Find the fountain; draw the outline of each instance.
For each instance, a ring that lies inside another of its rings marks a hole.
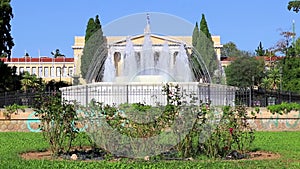
[[[147,14],[147,22],[144,34],[128,37],[106,45],[98,46],[86,76],[87,84],[67,87],[60,89],[62,93],[62,100],[75,101],[78,106],[78,111],[82,116],[83,130],[90,134],[94,142],[101,147],[105,147],[108,151],[118,155],[124,155],[130,157],[142,157],[152,155],[156,155],[169,150],[188,134],[193,125],[198,114],[197,110],[201,104],[222,105],[226,105],[231,104],[235,97],[235,90],[227,86],[217,85],[211,84],[211,79],[206,67],[199,54],[192,46],[181,41],[151,33],[149,16]],[[177,102],[177,97],[182,97],[186,109],[178,109],[174,123],[160,134],[147,137],[137,138],[130,137],[121,134],[107,123],[107,112],[101,108],[108,106],[117,106],[116,112],[112,112],[114,117],[121,118],[122,129],[128,127],[130,128],[129,121],[122,118],[133,117],[129,119],[141,119],[138,124],[148,124],[149,121],[153,122],[156,116],[165,112],[166,105],[170,103],[168,99],[172,98]],[[130,108],[126,109],[126,105],[137,104],[150,106],[154,108],[146,112],[138,112],[134,111]],[[169,86],[167,94],[165,86]],[[175,100],[172,96],[176,95]],[[100,103],[98,107],[94,106]],[[142,149],[136,149],[137,146]],[[163,143],[160,141],[167,140]]]
[[[191,65],[192,65],[190,57],[196,53],[191,46],[184,42],[161,36],[151,33],[150,26],[150,20],[147,16],[147,23],[143,35],[140,35],[126,38],[126,40],[122,40],[109,44],[108,45],[108,52],[107,56],[102,56],[106,54],[98,49],[95,55],[87,75],[87,83],[96,82],[110,82],[119,83],[138,82],[142,83],[165,82],[187,82],[198,81],[199,76],[207,82],[211,82],[210,77],[205,65],[201,59],[201,57],[197,57],[202,70],[191,69]],[[133,43],[131,39],[137,39],[137,37],[143,40],[143,43]],[[153,44],[152,40],[160,39],[160,42]],[[98,65],[104,62],[104,67]],[[100,72],[104,76],[99,76]],[[103,46],[104,49],[107,46]],[[101,77],[103,78],[96,78]]]
[[[147,18],[146,26],[144,30],[144,34],[132,36],[127,36],[126,39],[122,39],[100,46],[96,46],[97,48],[87,74],[86,79],[87,84],[69,87],[60,89],[64,100],[75,100],[82,105],[87,105],[93,100],[107,104],[135,103],[142,102],[153,105],[157,103],[165,104],[165,96],[161,93],[163,85],[168,82],[179,84],[184,92],[191,93],[198,93],[198,100],[203,100],[210,101],[212,105],[217,105],[232,104],[234,97],[231,92],[227,92],[228,86],[211,84],[211,79],[207,69],[200,55],[192,46],[181,40],[173,39],[167,36],[162,36],[157,34],[151,33],[149,14]],[[221,97],[216,95],[221,91],[225,91],[226,95]],[[91,37],[93,44],[97,39],[97,34]]]

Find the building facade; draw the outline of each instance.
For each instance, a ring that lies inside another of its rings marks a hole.
[[[130,38],[133,43],[135,47],[135,49],[140,50],[137,48],[141,48],[144,42],[144,35],[148,33],[150,33],[154,52],[157,51],[161,50],[163,44],[167,41],[169,45],[171,54],[169,55],[173,56],[177,54],[175,53],[179,54],[178,53],[177,49],[173,47],[181,43],[183,43],[188,48],[192,48],[192,36],[163,36],[152,34],[149,32],[145,32],[144,34],[138,35],[131,37]],[[116,74],[118,75],[120,74],[119,67],[122,63],[122,58],[124,58],[125,52],[126,42],[126,38],[127,40],[128,36],[107,36],[106,39],[107,45],[109,49],[113,46],[114,53],[110,54],[114,57],[115,62],[117,60],[119,61],[115,63],[116,69]],[[85,37],[83,36],[75,36],[74,40],[74,44],[72,47],[74,54],[74,58],[75,66],[79,68],[74,72],[77,75],[81,76],[80,68],[81,64],[81,58],[85,42]],[[220,36],[212,36],[212,39],[214,43],[215,52],[216,52],[218,60],[220,61],[221,59],[221,49],[223,46],[221,42]],[[79,79],[81,83],[85,83],[83,79]]]
[[[12,58],[9,62],[7,58],[0,58],[4,63],[11,67],[15,67],[16,69],[16,74],[21,74],[21,73],[26,71],[30,73],[31,75],[35,74],[38,78],[42,78],[43,80],[47,82],[52,80],[59,81],[64,81],[70,83],[72,83],[72,77],[76,68],[74,62],[74,58],[58,57],[57,58],[43,57],[33,58],[29,56],[24,56],[26,57],[18,58]]]

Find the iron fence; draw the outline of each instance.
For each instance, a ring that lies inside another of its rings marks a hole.
[[[106,104],[113,105],[111,104],[132,103],[143,103],[151,105],[165,105],[167,101],[166,93],[163,92],[163,86],[166,84],[158,83],[133,83],[127,84],[105,83],[97,83],[95,84],[91,84],[61,88],[62,96],[63,100],[74,101],[82,105],[87,106],[92,100]],[[196,99],[194,101],[199,104],[204,102],[208,103],[208,102],[212,105],[233,105],[235,100],[235,92],[237,88],[223,85],[216,85],[206,84],[194,82],[179,82],[181,83],[174,83],[180,87],[181,96],[185,101],[189,103],[192,99]]]
[[[32,107],[36,107],[38,103],[38,99],[45,96],[46,95],[50,95],[58,92],[60,91],[50,91],[46,92],[32,91],[25,91],[27,92],[21,91],[11,91],[9,92],[4,92],[0,93],[0,108],[2,108],[6,106],[15,104],[23,106]]]
[[[271,90],[267,90],[259,88],[259,89],[248,88],[246,89],[240,89],[236,91],[236,104],[243,105],[245,105],[249,107],[266,107],[270,105],[280,104],[280,103],[284,102],[291,103],[291,102],[300,104],[300,94],[287,91]]]
[[[158,103],[162,104],[166,104],[166,95],[163,94],[162,89],[163,84],[149,84],[143,85],[133,84],[129,85],[123,84],[88,84],[90,85],[73,86],[62,88],[58,91],[49,91],[45,92],[29,91],[25,92],[21,91],[4,92],[0,93],[0,108],[13,104],[24,105],[30,107],[35,107],[38,99],[46,95],[50,95],[59,92],[64,100],[75,101],[83,105],[88,105],[91,100],[102,102],[107,104],[130,103],[139,103],[154,104]],[[198,103],[203,102],[209,102],[213,105],[244,105],[250,107],[265,107],[269,105],[279,104],[283,102],[291,102],[300,103],[300,94],[286,91],[269,91],[262,89],[255,90],[250,88],[244,89],[240,89],[223,85],[191,83],[183,83],[180,84],[183,95],[188,100],[192,96],[196,97]]]

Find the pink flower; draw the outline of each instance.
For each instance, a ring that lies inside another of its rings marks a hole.
[[[233,128],[230,128],[229,131],[232,136],[233,133]]]

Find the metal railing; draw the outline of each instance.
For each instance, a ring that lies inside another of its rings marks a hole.
[[[58,92],[60,91],[50,91],[46,92],[32,91],[26,91],[28,92],[20,91],[11,91],[9,92],[4,92],[0,93],[0,108],[2,108],[6,106],[15,104],[23,106],[32,107],[32,108],[37,106],[35,105],[38,104],[38,99],[46,95],[50,95]]]
[[[162,91],[165,84],[159,83],[131,83],[127,84],[109,83],[95,83],[91,84],[61,88],[62,99],[70,101],[75,101],[80,104],[85,106],[89,104],[92,100],[98,102],[111,105],[113,104],[130,103],[143,103],[151,105],[162,104],[160,105],[165,105],[167,101],[167,97]],[[200,104],[202,102],[209,102],[213,105],[234,105],[236,88],[228,86],[220,85],[216,85],[206,84],[194,82],[183,82],[179,83],[173,83],[179,85],[181,94],[188,103],[191,99],[196,98],[196,102]]]
[[[166,104],[166,96],[162,91],[164,84],[160,83],[154,84],[124,84],[102,83],[96,83],[85,85],[73,86],[61,88],[60,91],[49,91],[45,92],[31,91],[23,92],[25,91],[20,91],[4,92],[0,93],[0,108],[13,104],[24,105],[30,107],[35,107],[37,100],[45,95],[50,95],[59,92],[64,100],[75,101],[82,105],[88,105],[93,100],[107,104],[134,103],[142,103],[154,105],[157,104]],[[185,97],[186,101],[190,101],[191,97],[197,98],[197,103],[204,102],[208,103],[209,102],[213,105],[219,106],[224,105],[244,105],[250,107],[265,107],[269,105],[279,104],[283,102],[291,102],[300,103],[300,94],[283,91],[269,91],[261,89],[255,90],[249,88],[245,89],[240,89],[233,87],[222,85],[195,83],[178,83],[181,89],[182,97]]]

